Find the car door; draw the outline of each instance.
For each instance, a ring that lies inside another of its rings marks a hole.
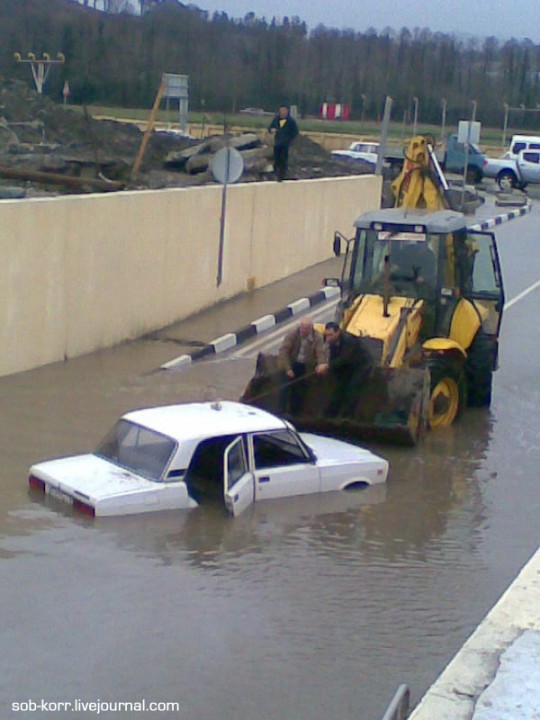
[[[255,433],[250,437],[253,461],[256,501],[312,493],[320,492],[321,484],[320,472],[316,464],[316,460],[295,432],[283,429],[274,431]]]
[[[521,175],[523,181],[529,183],[540,183],[540,152],[536,151],[533,152],[529,151],[521,152],[518,160],[518,164]]]
[[[239,515],[253,503],[255,498],[253,474],[249,470],[246,458],[243,436],[239,436],[229,444],[225,450],[223,458],[224,500],[227,511],[235,517]]]

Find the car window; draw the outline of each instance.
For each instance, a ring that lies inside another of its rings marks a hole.
[[[96,450],[95,454],[135,473],[153,480],[160,480],[176,448],[176,442],[170,438],[154,431],[125,420],[120,420],[105,437]]]
[[[253,435],[253,443],[255,466],[256,469],[270,468],[287,465],[309,462],[310,458],[302,446],[297,436],[289,431],[284,430],[267,433],[262,433]]]
[[[521,154],[523,155],[522,156],[525,161],[538,164],[540,161],[540,153],[536,152],[525,152]]]
[[[520,142],[516,142],[512,147],[511,151],[513,154],[517,154],[522,150],[526,149],[526,143]]]

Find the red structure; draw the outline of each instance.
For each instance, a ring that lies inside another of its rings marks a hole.
[[[324,102],[321,107],[320,114],[320,118],[327,120],[349,120],[350,116],[350,107],[348,104]]]

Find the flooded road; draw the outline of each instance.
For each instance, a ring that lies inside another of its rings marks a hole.
[[[216,508],[135,517],[88,520],[59,505],[47,505],[27,493],[28,466],[41,459],[89,451],[122,412],[137,407],[191,400],[238,397],[253,369],[253,360],[239,357],[202,362],[180,372],[151,373],[171,352],[157,343],[141,342],[0,380],[0,598],[4,617],[0,666],[0,718],[40,716],[11,711],[12,701],[178,701],[181,712],[161,712],[147,717],[237,720],[324,720],[328,718],[377,720],[401,682],[409,683],[415,703],[538,546],[540,432],[539,335],[531,323],[538,315],[540,288],[508,307],[502,326],[500,369],[495,377],[492,411],[468,411],[455,427],[429,436],[420,449],[373,448],[391,461],[388,485],[361,495],[263,503],[233,521]],[[536,208],[531,216],[497,229],[508,301],[540,279]],[[55,712],[48,717],[96,717],[94,713]],[[102,717],[135,717],[103,712]]]

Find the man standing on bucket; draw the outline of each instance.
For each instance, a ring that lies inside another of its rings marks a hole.
[[[297,137],[299,131],[296,121],[291,117],[289,106],[285,105],[280,105],[277,113],[270,124],[268,129],[270,133],[274,135],[274,170],[278,181],[284,181],[288,167],[289,144]]]

